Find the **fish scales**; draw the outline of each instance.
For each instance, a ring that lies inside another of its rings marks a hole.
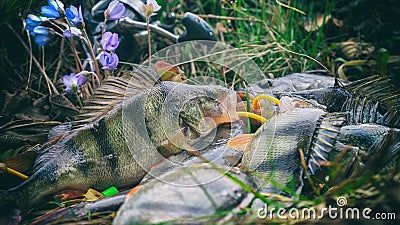
[[[373,123],[400,128],[400,92],[389,79],[377,76],[373,76],[352,83],[344,86],[338,86],[290,93],[281,95],[301,96],[306,98],[315,100],[320,104],[327,106],[327,112],[348,112],[348,122],[352,124]]]
[[[270,179],[284,187],[293,181],[296,183],[296,188],[301,187],[302,183],[299,149],[303,150],[307,155],[312,143],[312,138],[317,127],[317,123],[321,115],[326,113],[320,109],[309,108],[307,109],[296,109],[279,114],[270,120],[258,129],[244,154],[242,162],[243,167],[247,170],[254,171],[271,175]],[[266,184],[260,180],[259,185],[264,191],[276,193],[276,187],[270,183]]]
[[[49,194],[55,194],[61,191],[70,189],[86,191],[89,188],[94,188],[98,190],[103,190],[113,185],[119,188],[137,183],[146,174],[145,170],[150,168],[152,163],[157,157],[151,155],[156,153],[149,144],[150,140],[147,138],[137,136],[138,130],[146,127],[137,118],[144,118],[139,113],[144,114],[143,110],[137,110],[135,113],[137,117],[130,118],[130,124],[127,123],[123,124],[122,117],[122,109],[123,105],[118,105],[115,109],[110,111],[106,116],[98,121],[76,130],[46,151],[47,152],[38,158],[36,168],[41,168],[34,171],[34,175],[29,179],[16,188],[10,190],[10,192],[17,192],[19,197],[13,197],[13,201],[22,201],[15,203],[19,206],[24,205],[24,202],[32,196],[34,198],[29,202],[33,205]],[[141,149],[138,151],[147,150],[145,154],[132,154],[124,139],[125,135],[133,138],[127,142],[135,142]],[[133,104],[139,109],[141,108],[141,100],[144,95],[139,95],[134,97],[130,100],[132,104],[124,104],[128,109]]]
[[[164,157],[156,150],[162,149],[165,156],[173,155],[179,151],[178,147],[168,148],[160,144],[167,139],[164,129],[159,128],[159,121],[173,119],[169,117],[161,117],[160,111],[162,102],[172,89],[176,87],[178,83],[164,82],[148,91],[132,96],[116,106],[100,119],[84,126],[71,131],[54,144],[45,144],[42,150],[42,154],[37,159],[33,175],[27,180],[15,188],[0,192],[2,201],[0,206],[14,206],[24,211],[37,204],[47,197],[65,190],[78,190],[85,191],[89,188],[103,190],[113,185],[120,188],[137,184],[151,167]],[[179,100],[179,105],[171,111],[179,115],[179,111],[184,103],[191,100],[194,96],[198,98],[201,97],[207,100],[206,93],[213,91],[231,92],[227,89],[216,87],[184,85],[178,84],[183,86],[180,90],[174,93]],[[191,95],[186,94],[183,90],[191,90]]]

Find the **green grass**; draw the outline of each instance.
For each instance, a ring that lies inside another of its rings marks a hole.
[[[328,45],[324,32],[324,23],[319,29],[309,32],[304,29],[304,21],[315,21],[317,16],[316,11],[316,3],[298,0],[286,1],[289,5],[305,12],[306,16],[289,8],[278,5],[276,1],[256,0],[237,0],[233,1],[225,0],[220,1],[212,0],[191,0],[187,1],[179,0],[164,0],[159,2],[163,7],[158,16],[162,19],[169,12],[174,12],[181,15],[187,11],[199,14],[214,28],[218,25],[224,28],[227,32],[220,30],[215,33],[220,41],[240,49],[244,54],[253,59],[267,77],[280,77],[291,73],[322,68],[316,61],[323,65],[330,66],[330,54],[334,49]],[[316,177],[314,182],[326,185],[321,189],[324,193],[320,196],[299,196],[300,200],[294,202],[294,205],[300,208],[305,206],[333,202],[336,196],[343,195],[351,197],[351,202],[357,206],[361,206],[363,199],[359,197],[358,193],[366,193],[372,187],[379,190],[386,190],[383,200],[378,196],[373,203],[385,209],[385,204],[390,204],[390,191],[398,192],[399,176],[398,165],[397,170],[392,176],[385,176],[368,174],[356,178],[346,179],[341,183],[332,186],[322,178],[319,181]],[[61,69],[57,71],[58,54],[52,53],[60,51],[59,42],[53,42],[46,45],[45,62],[46,72],[52,76],[55,74],[59,77],[54,77],[54,82],[60,79],[62,75],[69,74],[74,65],[71,51],[66,47],[62,57]],[[224,81],[228,86],[243,87],[243,83],[232,73],[224,73],[221,67],[202,62],[196,62],[194,67],[188,64],[182,66],[188,77],[204,75],[212,76]],[[38,8],[28,10],[30,1],[22,2],[3,1],[0,5],[9,7],[1,7],[7,14],[0,23],[8,22],[15,11],[19,11],[23,14],[30,12],[37,12]],[[37,99],[34,93],[48,94],[45,81],[40,78],[40,73],[34,68],[33,73],[32,98]],[[330,15],[335,7],[335,2],[331,0],[326,0],[321,14],[325,16]],[[243,218],[243,222],[258,221],[253,216],[254,211],[248,210],[251,214]],[[13,70],[20,69],[21,80],[24,81],[28,65]],[[1,56],[5,59],[1,61],[4,68],[8,67],[8,60],[6,56]],[[36,45],[33,45],[34,55],[41,61]],[[62,90],[60,82],[58,82],[58,89]],[[16,19],[13,23],[22,22]],[[250,186],[243,189],[251,190]],[[19,26],[17,30],[23,30]],[[163,39],[153,39],[159,41]],[[241,185],[240,181],[235,181]]]
[[[239,0],[235,1],[218,1],[214,0],[202,1],[198,0],[186,1],[167,0],[166,3],[175,6],[182,6],[179,13],[190,11],[199,14],[213,27],[222,27],[228,32],[222,33],[221,29],[217,30],[216,34],[220,41],[224,42],[239,49],[253,59],[262,70],[265,75],[273,77],[278,77],[286,75],[290,73],[323,68],[315,61],[319,61],[324,65],[328,64],[324,61],[327,57],[327,47],[323,32],[324,24],[319,29],[309,32],[305,30],[303,24],[307,21],[315,21],[316,16],[313,12],[315,7],[313,3],[307,3],[307,10],[303,9],[302,1],[297,0],[290,1],[290,5],[306,12],[307,16],[293,10],[279,5],[274,1]],[[327,0],[325,6],[324,15],[330,15],[330,9],[334,6],[333,2]],[[217,72],[214,76],[221,78]]]

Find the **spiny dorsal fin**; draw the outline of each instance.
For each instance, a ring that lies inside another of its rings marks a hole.
[[[314,132],[313,140],[311,146],[311,150],[308,157],[308,172],[313,175],[320,169],[321,163],[330,161],[329,160],[330,153],[334,146],[336,139],[340,132],[341,127],[345,125],[347,121],[346,122],[347,113],[332,113],[321,116],[318,126]]]
[[[355,123],[362,123],[369,122],[387,125],[393,125],[397,127],[400,126],[400,90],[395,87],[390,79],[375,75],[361,80],[356,81],[343,87],[345,89],[354,95],[347,103],[346,111],[354,111],[353,119]]]
[[[147,90],[152,87],[157,83],[159,83],[159,76],[157,72],[154,68],[149,69],[148,67],[140,66],[134,66],[133,71],[124,71],[122,77],[117,77],[111,76],[104,80],[103,81],[101,86],[97,88],[95,92],[88,100],[84,102],[84,107],[82,107],[73,124],[73,128],[77,128],[94,121],[105,115],[108,112],[116,105],[123,101],[126,98]]]

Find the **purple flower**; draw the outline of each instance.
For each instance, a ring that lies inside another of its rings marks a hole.
[[[25,21],[26,25],[26,29],[32,34],[35,27],[39,26],[43,21],[47,20],[47,18],[45,17],[40,17],[32,14],[28,14],[27,19]]]
[[[71,23],[75,26],[79,23],[82,23],[83,21],[83,19],[81,7],[80,5],[78,10],[75,6],[71,5],[69,9],[68,7],[66,10],[66,16]]]
[[[107,9],[104,13],[105,18],[108,20],[116,20],[120,19],[124,16],[125,12],[125,8],[124,4],[119,2],[118,0],[113,0],[109,5]]]
[[[105,32],[102,37],[101,41],[100,42],[103,48],[103,50],[112,52],[116,50],[119,44],[118,38],[118,34],[117,33]]]
[[[69,74],[71,75],[65,75],[62,79],[63,84],[66,86],[66,91],[67,93],[71,93],[76,92],[78,88],[87,82],[87,78],[85,76],[81,75],[77,75],[74,73]]]
[[[72,35],[73,36],[81,36],[82,34],[81,30],[75,27],[70,27],[70,29],[66,29],[63,33],[63,36],[69,39],[71,38],[71,33]]]
[[[103,65],[102,69],[105,69],[110,71],[116,68],[118,64],[119,58],[118,60],[118,56],[114,53],[103,52],[100,56],[100,63]]]
[[[156,0],[147,0],[146,5],[148,10],[150,6],[151,7],[153,7],[149,9],[151,9],[151,13],[153,13],[159,11],[161,8],[160,4],[159,6]]]
[[[50,40],[50,36],[49,38],[48,36],[51,31],[50,28],[43,26],[36,26],[31,33],[32,34],[36,35],[35,37],[35,41],[39,46],[43,46]]]
[[[47,17],[50,18],[58,18],[61,16],[60,13],[61,12],[64,10],[64,5],[61,1],[57,0],[48,0],[48,6],[42,6],[41,9],[41,13]]]

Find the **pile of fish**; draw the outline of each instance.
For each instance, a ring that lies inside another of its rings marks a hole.
[[[380,156],[380,161],[376,171],[388,173],[399,159],[400,141],[400,92],[388,79],[375,76],[351,83],[344,84],[332,77],[308,73],[291,75],[274,80],[264,80],[249,86],[257,94],[266,90],[282,102],[256,131],[246,143],[239,147],[228,143],[233,142],[246,131],[246,124],[240,120],[236,111],[241,100],[234,91],[218,86],[200,86],[150,79],[151,86],[139,87],[135,79],[110,78],[87,103],[75,123],[57,127],[51,133],[51,139],[41,147],[32,150],[38,153],[31,177],[16,187],[0,192],[0,207],[5,221],[20,221],[19,213],[23,217],[34,208],[44,204],[55,196],[71,197],[73,193],[84,193],[90,188],[101,191],[113,186],[123,191],[119,194],[93,202],[85,202],[51,212],[35,220],[34,224],[59,224],[79,221],[88,223],[95,218],[106,218],[101,222],[114,224],[193,223],[223,223],[232,219],[234,213],[246,208],[256,210],[269,194],[296,198],[311,191],[306,176],[318,178],[325,175],[338,154],[345,152],[348,159],[340,165],[348,175],[357,168],[363,168],[370,158]],[[142,69],[133,73],[143,73],[141,77],[154,77],[154,72]],[[128,193],[130,188],[137,186],[135,194]],[[104,105],[108,106],[109,110],[104,110]],[[111,100],[110,93],[116,96]]]

